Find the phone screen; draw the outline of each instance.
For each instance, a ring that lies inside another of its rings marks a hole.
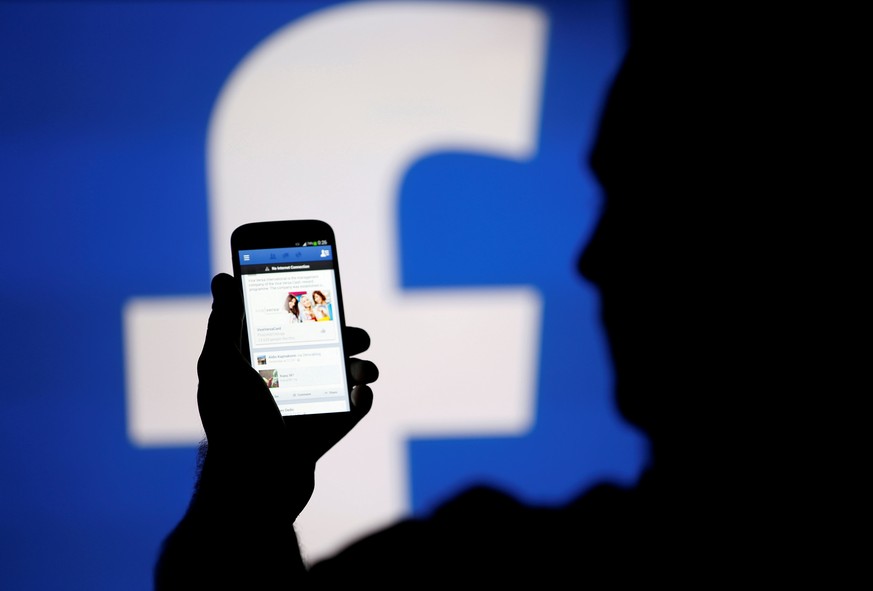
[[[252,364],[262,377],[272,393],[283,416],[344,412],[350,410],[349,392],[342,338],[342,318],[334,245],[323,239],[286,247],[238,250],[238,271],[242,286],[246,321],[246,335]]]

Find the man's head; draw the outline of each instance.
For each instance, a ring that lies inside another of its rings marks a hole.
[[[608,96],[596,142],[588,160],[604,191],[605,203],[598,227],[579,261],[579,271],[599,288],[603,321],[608,334],[616,375],[617,404],[624,417],[649,433],[656,450],[686,442],[690,432],[707,422],[700,403],[711,403],[699,395],[707,366],[707,355],[714,355],[711,302],[715,300],[711,282],[706,279],[712,261],[709,255],[722,236],[712,218],[714,212],[710,174],[713,169],[709,125],[712,118],[711,102],[700,93],[697,74],[688,57],[703,48],[682,42],[694,37],[669,14],[632,12],[638,6],[632,3],[630,48]]]

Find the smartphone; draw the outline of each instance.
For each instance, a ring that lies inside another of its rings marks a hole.
[[[233,270],[241,289],[244,303],[244,327],[241,342],[241,350],[265,381],[283,416],[345,413],[351,410],[350,390],[343,339],[345,324],[336,242],[333,230],[326,222],[318,220],[291,220],[248,223],[237,228],[231,235]]]

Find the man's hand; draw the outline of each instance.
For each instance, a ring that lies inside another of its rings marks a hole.
[[[368,383],[378,379],[378,368],[370,361],[348,358],[349,371],[353,384],[351,413],[282,418],[269,389],[259,374],[240,353],[243,308],[241,295],[236,281],[228,274],[217,274],[212,281],[213,304],[203,349],[198,362],[198,406],[208,445],[198,490],[214,500],[220,498],[225,509],[231,509],[235,503],[245,504],[266,498],[282,498],[282,505],[292,510],[292,520],[306,506],[314,487],[314,469],[316,461],[351,430],[371,410],[373,395]],[[357,355],[367,350],[370,343],[368,334],[362,329],[349,327],[343,335],[348,356]],[[271,503],[262,503],[265,511]]]

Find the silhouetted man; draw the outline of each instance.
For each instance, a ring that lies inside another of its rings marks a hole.
[[[475,487],[446,502],[429,517],[405,520],[357,542],[330,559],[311,566],[302,561],[292,525],[312,494],[315,462],[369,411],[377,368],[369,361],[353,360],[355,415],[315,443],[285,425],[261,379],[237,352],[242,310],[239,293],[230,277],[221,274],[213,280],[213,310],[199,366],[198,404],[209,444],[189,511],[166,541],[155,572],[158,589],[225,587],[290,589],[337,584],[449,584],[576,585],[625,582],[704,583],[742,579],[747,568],[758,561],[758,543],[735,535],[750,522],[738,481],[723,451],[744,434],[724,430],[718,414],[739,398],[731,325],[736,310],[724,307],[726,291],[736,290],[734,269],[723,266],[723,249],[738,237],[724,157],[732,147],[721,95],[708,85],[719,64],[707,60],[715,41],[706,37],[707,23],[651,4],[630,4],[630,47],[610,93],[595,146],[580,165],[593,167],[607,197],[598,228],[579,261],[580,272],[598,288],[616,376],[615,397],[622,416],[645,431],[652,444],[652,460],[635,486],[598,485],[562,507],[529,506],[492,487]],[[367,333],[350,328],[352,355],[367,351]]]

